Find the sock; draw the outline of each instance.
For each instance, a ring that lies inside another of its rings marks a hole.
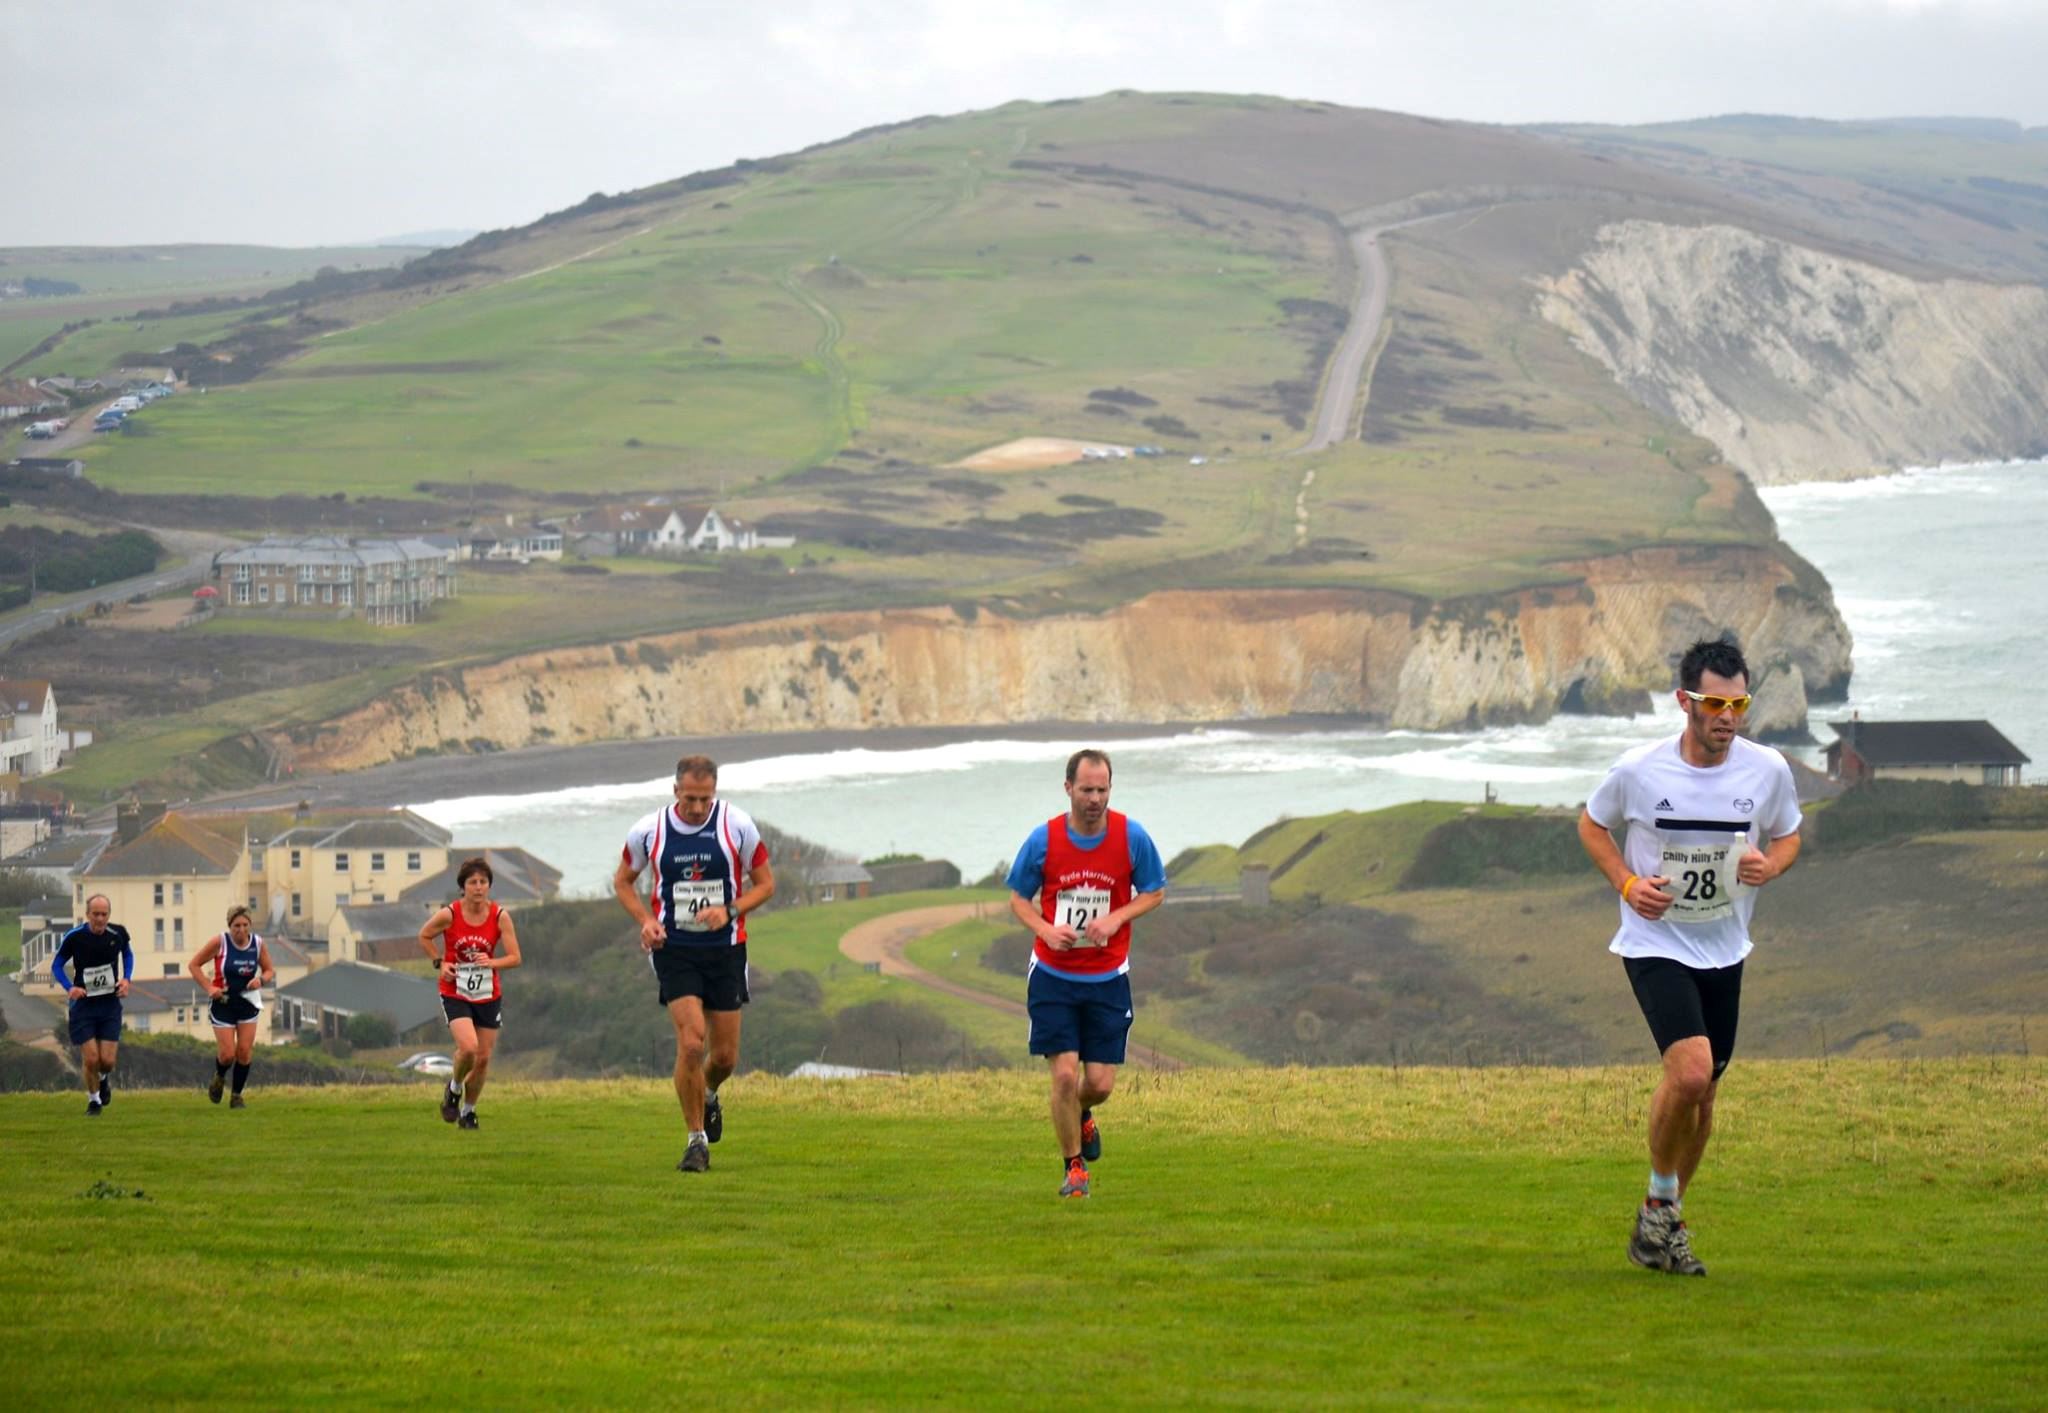
[[[1084,1161],[1078,1152],[1067,1157],[1066,1162],[1066,1167],[1070,1169],[1077,1166],[1085,1166]]]
[[[460,1101],[459,1110],[459,1115],[464,1116],[473,1115],[475,1111],[475,1105],[466,1100]]]
[[[111,1079],[113,1071],[109,1070],[102,1072],[97,1091],[103,1102],[110,1098],[111,1092]]]
[[[451,1098],[459,1100],[463,1092],[461,1088],[452,1078],[447,1085],[446,1090],[446,1094]]]
[[[252,1068],[251,1064],[237,1062],[233,1067],[233,1073],[232,1092],[238,1096],[242,1093]]]
[[[700,1143],[708,1144],[708,1134],[702,1130],[692,1130],[688,1137],[688,1143],[692,1145]]]
[[[1092,1108],[1084,1107],[1081,1111],[1081,1120],[1083,1124],[1087,1123],[1092,1117]]]
[[[216,1060],[216,1077],[223,1077],[228,1073],[232,1062]]]
[[[1679,1198],[1679,1182],[1676,1174],[1657,1174],[1653,1168],[1649,1181],[1648,1196],[1666,1203],[1675,1204]]]

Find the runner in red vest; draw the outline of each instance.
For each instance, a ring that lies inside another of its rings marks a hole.
[[[475,1105],[484,1085],[501,1026],[501,971],[521,965],[521,955],[512,917],[488,897],[495,877],[487,862],[479,856],[462,863],[457,876],[464,895],[457,903],[437,909],[422,927],[418,941],[439,968],[442,1005],[458,1049],[454,1074],[441,1098],[440,1117],[465,1129],[478,1129]]]
[[[1051,1117],[1063,1159],[1062,1197],[1085,1198],[1090,1193],[1088,1164],[1101,1156],[1101,1136],[1093,1111],[1109,1098],[1134,1014],[1127,969],[1132,922],[1162,903],[1166,879],[1157,849],[1141,825],[1108,808],[1112,769],[1107,753],[1087,748],[1071,756],[1065,770],[1069,812],[1034,829],[1018,854],[1008,878],[1012,912],[1036,937],[1027,990],[1031,1053],[1048,1057],[1051,1080]]]

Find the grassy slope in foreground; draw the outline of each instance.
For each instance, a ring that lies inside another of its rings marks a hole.
[[[427,1092],[256,1091],[250,1111],[230,1115],[193,1093],[135,1093],[89,1124],[72,1098],[8,1097],[0,1292],[17,1315],[0,1334],[0,1377],[26,1407],[93,1397],[114,1405],[188,1397],[231,1370],[244,1399],[386,1403],[432,1400],[452,1377],[485,1404],[641,1403],[715,1389],[721,1405],[1389,1402],[1650,1403],[1678,1388],[1703,1405],[2032,1404],[2048,1342],[2039,1319],[2045,1065],[2041,1062],[1751,1066],[1730,1077],[1713,1154],[1687,1211],[1713,1276],[1693,1282],[1636,1271],[1621,1253],[1640,1176],[1647,1070],[1132,1074],[1106,1118],[1095,1198],[1061,1205],[1035,1077],[986,1075],[858,1085],[736,1080],[712,1172],[687,1179],[671,1170],[680,1136],[665,1084],[497,1086],[477,1135],[441,1126]],[[108,1295],[91,1357],[64,1356],[78,1291]],[[146,1199],[83,1197],[97,1183]]]

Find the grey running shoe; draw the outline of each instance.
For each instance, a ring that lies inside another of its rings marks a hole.
[[[472,1112],[459,1115],[457,1122],[458,1129],[471,1130],[479,1130],[479,1124],[476,1113]]]
[[[1092,1111],[1084,1109],[1082,1114],[1080,1155],[1086,1162],[1093,1162],[1101,1159],[1102,1147],[1099,1126],[1092,1115]]]
[[[715,1144],[721,1140],[723,1129],[722,1106],[716,1090],[707,1092],[704,1129],[709,1142]]]
[[[708,1171],[710,1164],[708,1145],[700,1141],[691,1141],[687,1147],[685,1153],[677,1166],[679,1171],[691,1173]]]
[[[439,1107],[440,1117],[444,1122],[453,1123],[458,1120],[460,1093],[453,1086],[444,1088]]]
[[[1676,1274],[1704,1277],[1707,1273],[1706,1267],[1691,1250],[1689,1230],[1683,1220],[1674,1222],[1667,1243],[1667,1262],[1665,1269]]]
[[[1646,1205],[1639,1208],[1637,1223],[1628,1250],[1629,1257],[1634,1263],[1649,1269],[1684,1275],[1706,1275],[1705,1266],[1692,1254],[1686,1229],[1674,1205]]]
[[[226,1076],[218,1072],[209,1084],[207,1091],[210,1101],[216,1105],[221,1102],[225,1090]]]
[[[229,1103],[230,1109],[242,1109],[246,1107],[246,1101],[242,1094],[237,1093],[231,1096]]]
[[[1075,1162],[1068,1167],[1066,1178],[1058,1194],[1063,1198],[1088,1198],[1090,1189],[1090,1180],[1087,1168],[1081,1162]]]

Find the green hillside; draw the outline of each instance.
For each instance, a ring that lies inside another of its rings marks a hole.
[[[674,1099],[661,1081],[493,1086],[474,1134],[439,1124],[429,1088],[296,1091],[253,1086],[247,1111],[210,1107],[200,1091],[131,1093],[89,1122],[73,1096],[5,1096],[0,1176],[12,1198],[0,1223],[0,1377],[19,1406],[194,1402],[226,1376],[251,1405],[444,1403],[452,1383],[489,1406],[653,1405],[714,1398],[722,1406],[1293,1406],[1334,1404],[1644,1405],[1682,1396],[1711,1406],[2034,1406],[2047,1345],[2034,1226],[2045,1194],[2042,1061],[1754,1065],[1732,1078],[1687,1216],[1710,1277],[1689,1282],[1633,1269],[1622,1252],[1640,1187],[1647,1069],[1133,1074],[1103,1115],[1105,1148],[1088,1201],[1061,1204],[1039,1076],[991,1074],[860,1084],[735,1080],[710,1173],[681,1176]],[[86,1353],[64,1293],[98,1284],[106,1299]]]
[[[208,395],[176,397],[81,447],[93,488],[8,487],[26,497],[119,495],[101,508],[136,523],[234,531],[447,529],[476,515],[565,517],[596,503],[655,493],[705,503],[797,542],[793,550],[642,577],[628,596],[584,571],[645,571],[625,562],[464,577],[464,600],[405,630],[226,618],[189,639],[219,662],[292,663],[234,701],[204,700],[207,679],[137,662],[135,688],[79,680],[75,652],[29,647],[15,670],[122,701],[76,788],[199,791],[242,781],[213,744],[247,729],[315,723],[409,676],[549,646],[836,608],[952,603],[1009,615],[1098,610],[1175,587],[1380,589],[1435,602],[1577,581],[1586,560],[1651,545],[1778,547],[1770,517],[1713,446],[1653,416],[1532,308],[1530,279],[1562,270],[1616,212],[1676,222],[1725,221],[1921,274],[2048,268],[2031,241],[1841,171],[1753,176],[1661,149],[1261,97],[1119,93],[892,124],[807,150],[609,196],[383,271],[320,273],[253,306],[96,322],[68,335],[30,370],[87,372],[140,354],[173,362]],[[1441,208],[1456,216],[1387,231],[1388,309],[1346,440],[1300,456],[1358,282],[1346,231]],[[975,452],[1036,435],[1166,450],[1158,457],[971,472],[955,464]],[[2021,182],[2007,144],[1969,135],[1942,138],[1958,172]],[[320,682],[308,641],[361,643],[346,674]]]

